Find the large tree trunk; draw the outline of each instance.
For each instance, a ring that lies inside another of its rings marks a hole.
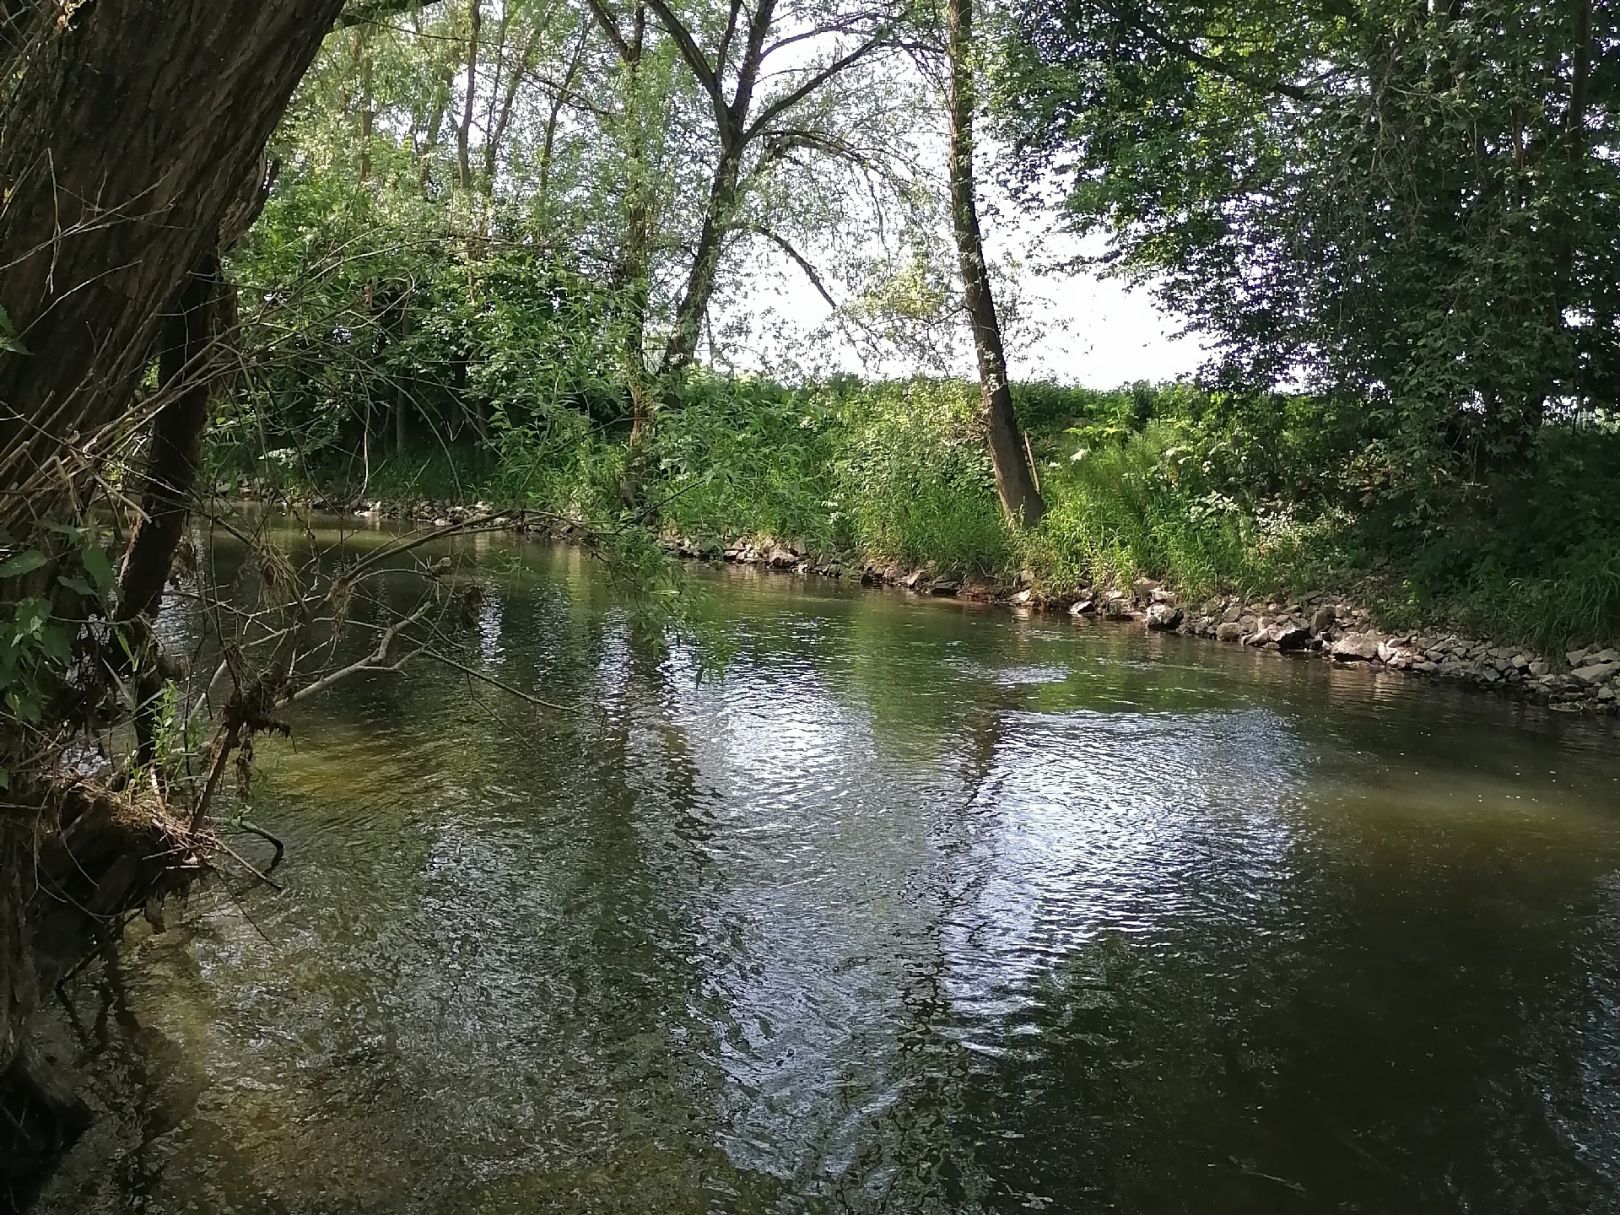
[[[8,49],[5,68],[15,73],[0,151],[0,298],[23,350],[0,349],[0,485],[0,527],[23,536],[41,521],[78,522],[90,480],[118,438],[140,422],[131,401],[151,358],[163,309],[178,296],[188,273],[215,249],[227,208],[258,180],[261,151],[344,0],[95,0],[54,8],[24,50]],[[47,856],[67,841],[65,819],[46,811],[50,791],[13,780],[8,799],[38,806],[38,822],[12,808],[0,834],[0,1104],[40,1089],[35,1077],[11,1067],[25,1043],[25,1019],[61,970],[42,961],[65,953],[42,945],[44,925],[62,907],[75,909],[72,930],[56,933],[69,953],[93,924],[115,923],[130,897],[140,897],[142,865],[157,852],[150,839],[132,845],[114,833],[97,837],[115,841],[98,861],[76,843],[64,873],[84,885],[70,897],[39,892]],[[31,734],[0,721],[0,756],[27,756]],[[159,508],[154,539],[174,526],[173,495],[163,493]],[[0,1147],[0,1195],[14,1162]],[[0,599],[34,592],[10,579]],[[151,597],[148,585],[130,588],[131,601]],[[196,464],[182,442],[177,465]]]
[[[257,165],[260,152],[344,0],[122,0],[79,5],[64,25],[54,25],[23,68],[0,153],[0,297],[28,353],[0,352],[0,482],[12,488],[61,481],[54,471],[75,448],[97,454],[96,432],[123,419],[152,347],[158,314],[202,252],[212,247],[221,213]],[[0,509],[0,523],[31,514],[28,501],[10,497]]]
[[[975,92],[972,60],[972,0],[947,0],[948,61],[949,159],[952,222],[963,283],[965,305],[971,322],[988,431],[990,453],[1000,501],[1009,517],[1025,526],[1034,526],[1045,514],[1045,505],[1035,483],[1012,402],[1001,333],[984,254],[977,208],[973,158],[973,115]]]

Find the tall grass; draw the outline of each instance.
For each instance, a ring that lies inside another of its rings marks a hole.
[[[1319,588],[1365,601],[1392,627],[1451,626],[1552,652],[1573,642],[1620,639],[1620,435],[1551,426],[1523,469],[1424,503],[1390,490],[1388,461],[1359,441],[1353,407],[1302,398],[1236,398],[1181,385],[1100,392],[1036,384],[1017,386],[1014,399],[1036,455],[1049,512],[1038,529],[1010,530],[996,498],[975,385],[941,379],[878,383],[845,380],[794,388],[752,378],[696,377],[659,417],[648,496],[663,527],[693,539],[770,538],[808,552],[995,579],[1025,568],[1053,588],[1127,583],[1142,575],[1168,580],[1189,598],[1229,591],[1265,597]],[[476,498],[590,518],[618,517],[625,436],[559,407],[521,427],[498,424],[489,446],[406,453],[374,465],[367,496],[394,500]],[[287,478],[308,474],[284,463]]]

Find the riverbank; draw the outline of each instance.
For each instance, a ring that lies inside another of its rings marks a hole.
[[[850,554],[817,553],[767,536],[703,542],[667,533],[659,542],[666,552],[681,559],[750,565],[790,575],[859,580],[863,585],[896,587],[918,596],[980,600],[1013,610],[1092,618],[1296,657],[1316,657],[1336,664],[1438,680],[1529,700],[1561,712],[1620,715],[1620,648],[1592,642],[1554,653],[1442,627],[1392,629],[1381,623],[1378,612],[1346,595],[1316,589],[1297,595],[1246,596],[1232,593],[1189,596],[1171,581],[1142,577],[1123,587],[1107,583],[1059,586],[1026,568],[1010,580],[968,575],[931,565],[906,566]],[[469,506],[445,501],[375,502],[357,508],[318,496],[303,503],[314,510],[339,510],[368,521],[400,520],[433,526],[453,526],[474,517],[490,517],[493,525],[573,543],[590,534],[588,525],[480,502]]]
[[[1534,654],[1562,674],[1571,651],[1620,646],[1620,423],[1606,415],[1552,418],[1511,462],[1458,464],[1458,453],[1399,447],[1365,427],[1365,411],[1308,397],[1240,396],[1178,383],[1101,392],[1026,383],[1012,386],[1047,511],[1036,528],[1009,528],[996,499],[975,385],[951,380],[843,381],[793,387],[737,377],[699,376],[683,386],[631,470],[626,434],[610,425],[590,426],[568,409],[543,431],[522,427],[389,451],[344,437],[325,450],[278,449],[262,457],[222,446],[214,460],[229,493],[244,478],[305,500],[323,493],[339,508],[383,502],[437,518],[449,504],[483,501],[566,518],[638,523],[721,552],[740,536],[774,540],[818,564],[879,565],[1014,591],[1035,586],[1054,599],[1151,578],[1174,590],[1186,611],[1219,597],[1238,596],[1257,621],[1270,603],[1310,608],[1313,596],[1352,606],[1388,638],[1458,642],[1426,647],[1414,663],[1474,662],[1476,645]]]

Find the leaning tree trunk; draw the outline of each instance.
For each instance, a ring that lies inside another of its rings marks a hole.
[[[93,0],[73,6],[20,0],[4,13],[8,34],[21,7],[42,14],[21,44],[9,38],[0,57],[6,80],[0,169],[0,406],[0,526],[15,540],[46,522],[78,523],[113,445],[142,421],[131,402],[151,359],[164,309],[216,248],[225,212],[257,178],[261,151],[344,0]],[[98,924],[112,923],[148,879],[153,840],[125,838],[119,822],[83,790],[12,781],[0,829],[0,1104],[18,1128],[17,1111],[34,1109],[43,1088],[28,1063],[25,1021],[39,996],[60,974],[60,960]],[[182,512],[172,483],[155,492],[150,546],[164,550]],[[0,762],[27,754],[35,736],[0,714]],[[0,612],[25,595],[61,594],[54,583],[11,578],[0,584]],[[177,413],[173,468],[194,473],[195,451]],[[148,602],[168,566],[143,559],[138,568],[153,575],[129,597]],[[0,1149],[0,1196],[22,1160]],[[45,895],[54,856],[67,895]]]
[[[122,0],[81,4],[29,47],[8,109],[0,161],[0,296],[24,352],[0,351],[0,484],[61,485],[61,472],[79,473],[76,457],[104,455],[103,432],[123,419],[152,349],[160,308],[175,296],[188,269],[214,244],[222,211],[246,179],[343,0]],[[0,524],[24,521],[34,503],[10,496],[0,507]]]
[[[1033,476],[1013,406],[1000,327],[983,250],[973,166],[973,113],[975,94],[972,59],[972,0],[947,0],[949,161],[952,221],[964,291],[964,301],[971,323],[988,432],[990,454],[1000,501],[1009,517],[1025,526],[1034,526],[1043,516],[1046,508]]]

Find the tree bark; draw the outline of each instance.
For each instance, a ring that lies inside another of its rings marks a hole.
[[[195,494],[211,386],[208,365],[208,347],[216,333],[213,317],[218,283],[216,259],[211,251],[194,267],[180,293],[174,313],[165,320],[163,348],[159,360],[159,391],[171,397],[153,419],[151,445],[140,491],[141,513],[128,546],[121,575],[117,616],[121,622],[154,616]]]
[[[63,472],[83,475],[79,457],[104,453],[98,434],[124,420],[156,335],[158,312],[174,296],[188,270],[216,238],[219,216],[251,169],[344,0],[126,0],[79,5],[65,23],[54,24],[18,83],[1,153],[0,296],[28,353],[0,352],[0,482],[15,489],[61,485]],[[16,494],[0,505],[0,522],[23,522],[49,506],[48,500]]]
[[[481,0],[469,0],[469,34],[466,64],[466,91],[462,115],[457,130],[457,146],[461,188],[467,190],[472,187],[472,175],[470,153],[470,135],[476,99],[479,39],[481,34],[482,16]]]
[[[215,249],[227,211],[259,167],[261,151],[344,1],[338,0],[100,0],[52,9],[52,20],[34,31],[26,56],[6,64],[20,73],[9,82],[6,134],[0,145],[0,299],[26,352],[0,351],[0,510],[0,527],[24,536],[40,521],[78,522],[94,475],[117,439],[139,421],[131,404],[156,342],[162,309],[178,296],[189,272]],[[41,921],[71,911],[82,931],[86,906],[115,921],[147,858],[161,851],[149,838],[136,844],[125,835],[104,855],[131,877],[113,884],[94,879],[103,872],[37,788],[14,783],[7,800],[37,809],[36,816],[9,810],[0,826],[0,1077],[6,1077],[25,1040],[26,1017],[60,971],[41,976]],[[70,855],[64,874],[93,883],[70,898],[39,892],[47,855],[65,846]],[[29,734],[0,722],[0,756],[28,755]],[[0,1144],[0,1186],[15,1161]],[[0,1079],[0,1103],[15,1089]]]
[[[952,221],[963,285],[965,306],[971,322],[995,481],[1003,509],[1012,520],[1027,527],[1036,525],[1045,514],[1045,502],[1036,487],[1012,401],[1001,332],[985,258],[977,209],[973,157],[973,116],[975,92],[972,58],[972,0],[947,0],[947,30],[950,192]]]
[[[722,151],[713,176],[701,229],[686,283],[677,305],[673,329],[666,345],[664,371],[681,371],[695,360],[701,327],[716,283],[725,237],[731,221],[741,169],[740,148],[729,148]]]
[[[356,32],[354,38],[354,52],[359,78],[359,181],[363,185],[370,181],[372,173],[372,142],[375,120],[375,105],[373,87],[373,64],[367,45],[366,28],[362,26]]]

